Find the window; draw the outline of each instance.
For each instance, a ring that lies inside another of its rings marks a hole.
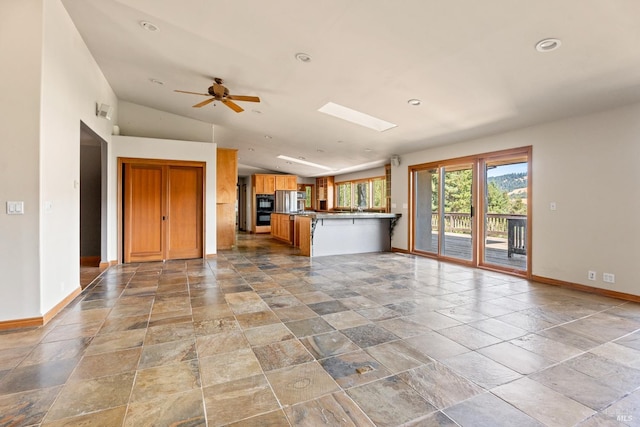
[[[386,187],[386,178],[379,177],[381,178],[375,178],[371,180],[372,190],[372,201],[371,208],[377,208],[382,209],[386,208],[386,202],[387,204],[386,195],[387,194]]]
[[[340,183],[336,185],[336,190],[337,204],[336,202],[337,207],[351,208],[352,192],[352,186],[351,182],[343,182],[345,183]]]
[[[298,187],[298,191],[302,191],[306,193],[305,204],[305,210],[312,210],[315,208],[314,205],[314,185],[312,184],[299,184]]]
[[[363,180],[339,182],[335,184],[336,192],[336,209],[367,209],[384,210],[386,207],[386,181],[385,177],[376,177]]]

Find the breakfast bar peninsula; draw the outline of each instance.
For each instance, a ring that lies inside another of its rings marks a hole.
[[[333,212],[331,213],[304,213],[295,215],[294,235],[295,234],[294,244],[300,247],[301,254],[312,257],[334,255],[391,251],[391,238],[395,225],[402,214],[390,213],[362,212]]]

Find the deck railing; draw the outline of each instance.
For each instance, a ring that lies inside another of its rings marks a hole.
[[[487,214],[486,230],[487,236],[504,238],[508,238],[508,219],[512,218],[526,219],[526,215],[508,214]],[[471,234],[471,218],[469,213],[446,213],[444,220],[445,232],[465,234]],[[433,212],[431,221],[432,225],[432,230],[437,231],[439,228],[439,215]]]

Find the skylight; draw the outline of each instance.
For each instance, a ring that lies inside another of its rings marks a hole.
[[[397,125],[366,114],[332,102],[329,102],[321,107],[318,111],[368,128],[381,132],[396,127]]]
[[[307,161],[303,159],[290,157],[288,156],[282,155],[278,155],[277,158],[285,160],[289,162],[293,162],[313,167],[325,170],[329,170],[330,171],[334,170],[333,168],[326,166]]]

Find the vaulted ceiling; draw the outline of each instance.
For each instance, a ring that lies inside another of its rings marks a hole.
[[[540,0],[533,2],[506,0],[477,1],[385,0],[61,0],[117,96],[125,101],[215,124],[215,141],[221,147],[238,148],[241,167],[265,169],[304,176],[333,175],[385,164],[393,156],[538,123],[640,101],[640,24],[640,3],[636,0]],[[178,90],[206,93],[214,77],[221,77],[231,94],[259,96],[261,103],[237,102],[245,111],[238,114],[218,101],[198,109],[191,106],[207,98],[173,91]],[[329,101],[398,125],[382,133],[317,111]],[[560,39],[559,49],[539,53],[534,45],[544,38]],[[330,167],[331,171],[277,158],[279,154]],[[297,52],[311,56],[307,63],[296,59]],[[149,32],[140,23],[151,22],[158,30]],[[418,98],[422,104],[413,107],[407,101]]]

